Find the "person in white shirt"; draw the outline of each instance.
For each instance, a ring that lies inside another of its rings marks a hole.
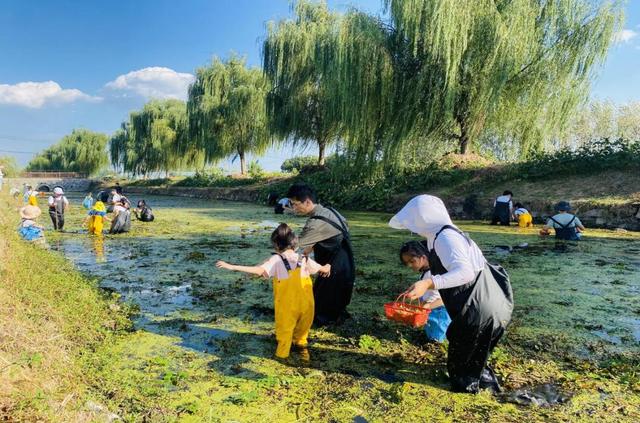
[[[69,205],[69,202],[65,196],[62,187],[54,187],[53,195],[48,197],[49,214],[53,224],[55,230],[62,231],[65,223],[64,216],[67,209]]]
[[[111,226],[109,232],[111,234],[117,234],[127,232],[129,232],[131,228],[131,212],[129,206],[128,200],[125,196],[120,196],[119,201],[113,204],[113,214]]]
[[[513,307],[513,296],[508,276],[502,267],[489,264],[476,244],[458,229],[452,222],[441,199],[428,195],[420,195],[411,200],[390,220],[389,225],[396,229],[406,229],[426,238],[430,274],[424,279],[413,284],[405,294],[411,299],[421,298],[429,289],[437,289],[452,320],[447,330],[448,348],[447,366],[452,389],[458,392],[476,393],[481,389],[489,389],[496,392],[501,389],[492,369],[486,365],[492,351],[504,333],[511,318]]]
[[[293,210],[291,206],[291,202],[288,197],[284,197],[277,201],[276,205],[274,207],[274,213],[276,214],[293,213]]]
[[[4,167],[0,166],[0,191],[2,190],[3,186],[3,180],[4,176],[3,172],[3,168]]]
[[[494,202],[494,208],[492,220],[490,225],[495,225],[499,223],[508,227],[513,216],[513,204],[512,200],[513,194],[510,190],[505,190],[501,196],[498,196]]]

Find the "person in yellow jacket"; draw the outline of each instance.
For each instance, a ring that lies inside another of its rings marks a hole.
[[[89,234],[101,235],[103,231],[104,224],[104,220],[110,221],[106,214],[106,207],[102,201],[97,201],[89,212],[85,220],[88,230]]]
[[[249,266],[233,265],[221,260],[216,263],[216,267],[234,271],[239,271],[267,278],[272,276],[273,282],[276,337],[277,341],[276,357],[284,359],[289,356],[292,344],[301,351],[302,359],[308,359],[307,340],[314,316],[314,300],[312,282],[310,275],[318,273],[328,276],[332,267],[328,264],[322,266],[313,260],[296,253],[297,243],[297,237],[288,225],[283,223],[278,226],[271,235],[271,241],[277,253],[259,266]]]
[[[38,201],[36,195],[30,195],[28,198],[28,205],[33,206],[39,206]]]
[[[514,214],[515,220],[518,222],[518,226],[521,228],[533,227],[532,217],[528,210],[520,203],[516,203],[514,207],[515,207]]]

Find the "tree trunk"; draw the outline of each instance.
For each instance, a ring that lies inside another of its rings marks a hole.
[[[460,134],[459,141],[460,153],[461,155],[465,155],[469,153],[470,152],[469,145],[469,137],[466,126],[464,122],[465,121],[459,121],[460,127]]]
[[[319,148],[318,159],[318,166],[324,166],[325,164],[325,154],[326,142],[324,141],[319,141],[318,144]]]
[[[240,159],[241,175],[246,175],[246,169],[245,156],[245,152],[243,151],[238,151],[238,154]]]

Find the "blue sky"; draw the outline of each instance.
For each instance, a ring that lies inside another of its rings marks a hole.
[[[54,143],[74,128],[82,127],[111,134],[132,110],[138,109],[151,97],[184,97],[195,68],[209,63],[214,55],[223,57],[232,51],[246,56],[250,65],[260,65],[260,48],[266,22],[290,16],[290,0],[174,0],[46,1],[3,0],[0,10],[0,155],[14,155],[23,165],[38,151]],[[631,0],[627,8],[627,18],[623,40],[614,46],[592,93],[593,97],[621,102],[640,101],[640,0]],[[351,5],[375,14],[381,11],[382,0],[329,0],[330,7],[344,11]],[[267,169],[277,169],[284,157],[294,154],[290,148],[269,151],[259,162]]]

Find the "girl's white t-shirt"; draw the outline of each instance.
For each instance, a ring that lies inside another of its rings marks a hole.
[[[431,303],[437,300],[441,299],[441,297],[437,289],[430,289],[425,292],[425,293],[420,300],[426,303]],[[422,276],[419,280],[424,280],[429,278],[432,276],[431,275],[430,271],[427,271],[422,274]]]
[[[514,215],[517,216],[528,213],[527,209],[523,208],[519,208],[514,211]]]
[[[274,254],[260,266],[268,277],[276,277],[279,279],[284,279],[288,278],[288,272],[279,254]],[[301,263],[302,268],[301,273],[302,277],[306,277],[312,274],[317,273],[321,266],[316,262],[309,258],[302,258]],[[290,267],[292,270],[296,268],[300,260],[300,255],[293,252],[280,253],[288,262]]]
[[[36,225],[36,223],[34,220],[28,219],[23,219],[20,225],[20,226],[24,228]]]

